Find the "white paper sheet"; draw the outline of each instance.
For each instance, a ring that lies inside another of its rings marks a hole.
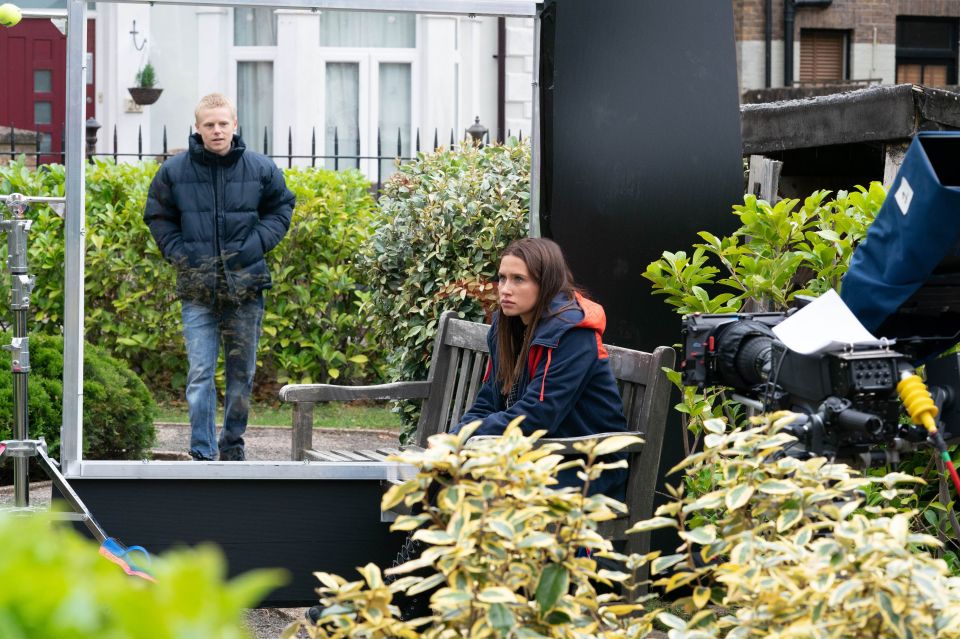
[[[865,329],[834,290],[830,290],[774,327],[773,332],[789,349],[802,354],[814,354],[842,350],[848,347],[875,347],[892,343],[887,340],[880,340]]]

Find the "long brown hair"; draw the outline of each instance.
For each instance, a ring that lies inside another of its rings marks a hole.
[[[530,324],[525,326],[519,316],[509,317],[500,312],[496,339],[498,346],[497,381],[505,395],[510,393],[511,388],[522,372],[530,345],[539,323],[548,313],[550,304],[559,293],[565,293],[573,305],[576,286],[561,249],[554,241],[543,238],[525,238],[512,242],[501,255],[501,259],[507,255],[521,259],[526,266],[530,276],[539,286],[538,296],[532,314]]]

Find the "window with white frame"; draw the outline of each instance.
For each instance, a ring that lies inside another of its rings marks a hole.
[[[236,87],[238,118],[242,136],[248,148],[267,154],[273,153],[274,58],[276,54],[277,36],[277,16],[271,8],[234,8],[233,19],[233,42],[236,61]]]
[[[232,74],[231,88],[236,94],[240,129],[248,148],[276,154],[273,126],[290,126],[294,144],[312,155],[324,156],[323,164],[330,168],[359,168],[373,180],[385,178],[394,171],[394,157],[411,157],[417,109],[416,95],[419,17],[415,14],[324,10],[311,14],[318,27],[314,41],[295,43],[297,60],[311,62],[294,75],[285,65],[290,64],[292,43],[285,34],[297,33],[306,16],[302,14],[279,19],[271,8],[235,8],[231,14],[232,30],[230,53]],[[293,103],[277,102],[277,96],[289,95],[293,80],[315,88],[314,99]],[[316,146],[306,150],[303,140],[312,139],[311,127],[316,129]]]
[[[329,168],[358,167],[370,176],[384,178],[394,171],[393,159],[377,160],[359,158],[410,156],[413,121],[413,92],[417,38],[417,19],[414,14],[398,13],[377,13],[325,10],[320,13],[319,43],[323,68],[324,94],[324,155],[328,156],[325,165]]]

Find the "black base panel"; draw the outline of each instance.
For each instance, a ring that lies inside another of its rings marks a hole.
[[[212,542],[221,548],[227,559],[231,577],[256,568],[285,568],[291,581],[268,595],[260,607],[307,606],[317,603],[315,571],[333,572],[351,580],[358,577],[355,569],[372,561],[383,568],[392,562],[403,542],[403,535],[388,532],[389,524],[380,522],[381,484],[377,481],[301,480],[275,480],[71,479],[70,483],[108,535],[127,545],[142,545],[155,555],[173,548]]]

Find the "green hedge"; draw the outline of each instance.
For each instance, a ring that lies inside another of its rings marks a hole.
[[[269,349],[261,348],[261,357],[267,371],[274,371],[277,382],[321,383],[336,379],[356,381],[378,375],[379,356],[374,343],[368,336],[369,326],[359,309],[370,297],[360,283],[360,272],[355,262],[356,256],[370,235],[376,204],[370,192],[370,184],[360,172],[353,170],[336,172],[320,169],[294,169],[285,171],[288,186],[298,198],[291,230],[278,248],[269,256],[274,282],[264,321],[264,337]]]
[[[482,298],[491,299],[496,256],[510,240],[526,235],[529,203],[529,147],[514,140],[503,146],[470,147],[422,155],[403,167],[387,184],[377,209],[367,180],[355,170],[287,169],[287,183],[298,199],[289,235],[269,257],[275,288],[268,293],[255,392],[274,398],[277,385],[285,382],[374,381],[383,376],[385,363],[394,379],[425,376],[430,344],[440,311],[454,307],[475,320],[484,317]],[[174,293],[175,272],[162,259],[141,217],[147,189],[157,167],[156,163],[118,164],[101,159],[87,167],[86,335],[133,368],[157,396],[180,394],[186,371],[178,303]],[[49,207],[37,206],[30,214],[35,221],[30,237],[30,272],[37,275],[31,329],[59,335],[63,319],[63,221]],[[32,195],[63,195],[64,167],[52,164],[33,171],[20,162],[0,167],[0,193],[20,192]],[[8,298],[8,278],[0,277],[0,300]]]
[[[402,166],[385,185],[375,232],[364,249],[360,260],[370,282],[372,295],[366,308],[386,354],[390,379],[398,380],[425,379],[437,323],[443,310],[456,310],[469,319],[482,320],[496,302],[492,286],[498,267],[497,256],[513,240],[528,235],[530,176],[530,153],[528,145],[511,140],[507,144],[476,148],[467,143],[461,148],[418,155],[417,160]],[[401,407],[408,435],[419,411],[412,403]]]
[[[154,420],[156,409],[152,396],[142,381],[129,368],[97,346],[86,344],[84,350],[84,366],[83,457],[90,459],[143,459],[155,442]],[[59,456],[62,410],[63,340],[60,336],[32,335],[29,340],[31,367],[28,378],[28,424],[30,438],[42,437],[46,440],[50,454],[55,458]],[[8,363],[0,373],[0,440],[12,438],[13,410],[13,382]],[[10,344],[10,333],[0,334],[2,344]]]
[[[259,359],[258,391],[275,397],[276,384],[288,381],[324,381],[335,378],[355,380],[377,374],[372,342],[367,337],[367,325],[358,310],[368,297],[356,283],[357,273],[352,260],[367,237],[375,204],[369,193],[369,182],[357,171],[332,172],[322,169],[287,169],[287,182],[299,199],[289,235],[269,257],[275,285],[268,294]],[[116,357],[128,363],[157,395],[179,393],[185,382],[186,360],[181,334],[180,308],[175,296],[175,272],[163,260],[141,218],[147,190],[157,167],[156,163],[121,164],[100,160],[87,166],[87,239],[85,291],[86,335]],[[29,215],[35,220],[29,243],[30,272],[36,275],[31,330],[60,334],[63,320],[63,221],[49,207],[37,206]],[[63,195],[64,169],[57,164],[29,170],[22,162],[0,167],[0,193],[20,192],[30,195]],[[0,300],[9,299],[9,278],[0,277]]]

